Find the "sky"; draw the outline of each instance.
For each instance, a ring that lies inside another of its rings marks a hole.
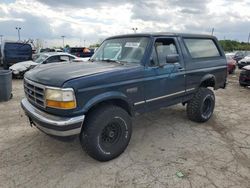
[[[250,0],[148,0],[89,0],[91,1],[80,0],[0,0],[0,34],[7,40],[17,40],[18,38],[16,27],[21,27],[21,39],[24,40],[30,39],[42,41],[44,47],[58,46],[62,46],[62,36],[65,36],[65,44],[72,46],[83,46],[98,43],[110,36],[122,34],[133,33],[132,28],[138,28],[137,33],[154,32],[179,32],[192,33],[211,34],[214,27],[214,35],[221,39],[228,39],[242,41],[247,41],[250,30]]]

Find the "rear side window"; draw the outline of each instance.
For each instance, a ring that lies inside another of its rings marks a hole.
[[[219,51],[216,45],[212,39],[184,39],[184,41],[189,52],[192,58],[204,58],[217,57],[221,56]]]

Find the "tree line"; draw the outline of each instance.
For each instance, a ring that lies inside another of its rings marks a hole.
[[[250,51],[250,44],[245,42],[240,42],[233,40],[220,40],[219,42],[224,50],[225,51],[230,51],[228,52],[237,50],[244,51]]]

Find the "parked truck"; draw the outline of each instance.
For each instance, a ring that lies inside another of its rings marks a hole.
[[[215,36],[190,34],[159,33],[151,34],[133,34],[110,37],[104,41],[88,62],[83,64],[75,63],[42,67],[26,72],[24,80],[24,86],[26,97],[22,100],[21,105],[30,120],[30,124],[35,126],[42,131],[48,134],[58,136],[66,136],[79,135],[81,144],[90,156],[99,161],[106,161],[116,158],[125,150],[129,143],[132,132],[132,117],[136,115],[179,103],[186,105],[187,116],[190,120],[203,123],[209,120],[213,113],[215,105],[215,96],[213,90],[225,88],[227,76],[227,62],[223,51]]]
[[[7,41],[6,43],[5,41],[1,47],[1,60],[0,62],[4,69],[7,69],[12,65],[19,62],[25,61],[32,60],[32,48],[30,44],[29,43],[17,42],[13,42]]]

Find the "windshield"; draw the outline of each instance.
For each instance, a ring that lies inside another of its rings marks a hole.
[[[43,60],[46,60],[48,56],[46,55],[40,55],[36,60],[35,58],[35,62],[40,64],[41,63],[45,61]]]
[[[90,60],[95,61],[114,61],[128,63],[140,63],[143,57],[146,48],[149,41],[149,38],[145,37],[131,37],[127,38],[123,38],[109,39],[103,42],[96,52],[92,57]]]

